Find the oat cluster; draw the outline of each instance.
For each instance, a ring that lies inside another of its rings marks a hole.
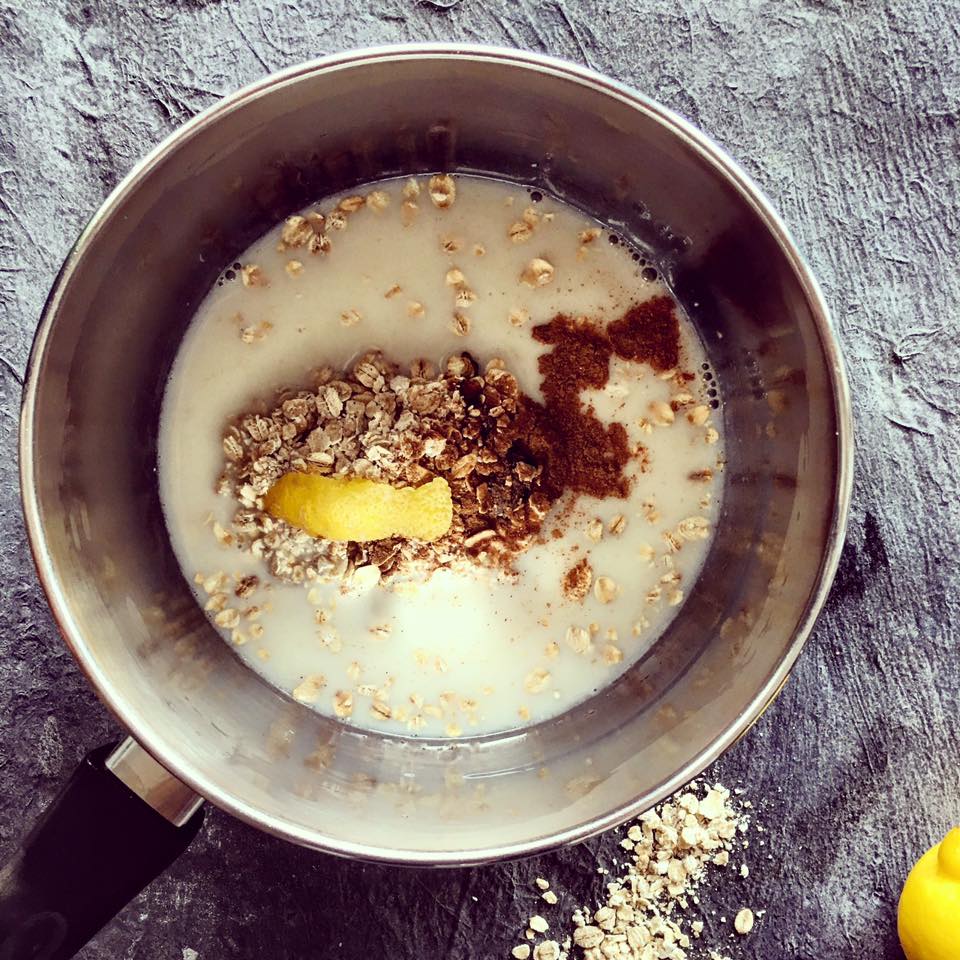
[[[328,366],[317,371],[311,388],[281,393],[267,411],[244,414],[228,426],[223,438],[225,466],[217,492],[238,502],[231,529],[215,531],[220,539],[266,560],[272,575],[292,582],[389,578],[425,575],[438,568],[467,561],[508,570],[516,554],[530,544],[551,502],[540,490],[541,466],[529,461],[517,445],[519,388],[515,377],[495,358],[482,371],[468,353],[452,356],[441,373],[428,361],[417,361],[405,372],[376,351],[363,355],[349,372],[336,374]],[[454,505],[453,524],[444,538],[428,543],[398,537],[365,543],[322,540],[265,513],[263,497],[274,482],[290,470],[369,478],[403,486],[418,486],[439,475],[449,481]]]
[[[546,939],[532,949],[528,943],[518,945],[511,953],[518,960],[532,956],[536,960],[690,960],[708,955],[712,960],[724,960],[717,952],[700,948],[699,939],[705,926],[702,921],[688,919],[710,867],[727,867],[739,833],[746,830],[747,818],[735,809],[729,791],[719,785],[705,790],[700,797],[696,785],[640,817],[628,830],[620,845],[632,856],[622,875],[607,884],[605,902],[595,910],[585,906],[572,912],[573,931],[562,941]],[[526,940],[531,941],[550,930],[548,922],[538,915],[529,919]],[[738,913],[733,927],[741,936],[751,932],[754,914],[746,907]],[[550,884],[538,878],[537,887],[544,891]]]

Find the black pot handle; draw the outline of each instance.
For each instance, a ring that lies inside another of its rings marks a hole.
[[[22,842],[13,859],[0,868],[0,960],[63,960],[74,955],[98,930],[185,850],[202,825],[203,813],[199,798],[162,768],[131,739],[118,746],[108,745],[88,753],[65,787]]]

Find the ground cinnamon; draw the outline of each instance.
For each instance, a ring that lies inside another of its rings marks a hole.
[[[650,365],[659,372],[676,367],[679,362],[679,323],[671,298],[661,296],[634,307],[604,330],[593,320],[558,315],[548,323],[533,327],[532,335],[537,341],[554,347],[538,361],[544,404],[522,395],[519,403],[517,454],[543,466],[542,491],[553,501],[567,491],[598,497],[626,497],[630,484],[622,471],[633,455],[625,428],[619,423],[604,425],[580,397],[585,389],[601,389],[607,384],[611,354]]]
[[[631,307],[622,318],[611,323],[606,330],[614,351],[624,359],[647,363],[657,371],[661,372],[675,368],[679,363],[679,322],[672,299],[666,296],[660,296]]]

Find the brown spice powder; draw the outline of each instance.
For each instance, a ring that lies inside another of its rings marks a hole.
[[[585,407],[580,396],[584,389],[602,389],[608,381],[610,356],[614,353],[627,360],[647,363],[660,372],[677,367],[680,353],[679,324],[672,300],[664,295],[633,307],[603,330],[592,320],[559,315],[533,329],[532,336],[539,342],[553,345],[553,349],[539,358],[544,405],[524,396],[520,398],[518,448],[544,467],[542,490],[553,502],[566,491],[600,497],[626,498],[630,485],[622,470],[636,452],[632,451],[623,424],[602,425],[591,407]]]
[[[624,316],[608,325],[607,332],[614,351],[624,359],[647,363],[659,373],[678,367],[679,361],[679,322],[672,299],[666,296],[659,296],[630,308]]]
[[[587,558],[585,557],[566,572],[562,582],[563,593],[566,598],[575,602],[582,603],[589,593],[593,578],[593,572]]]
[[[568,491],[603,498],[607,496],[625,497],[630,489],[622,470],[631,457],[627,432],[622,424],[603,425],[591,409],[584,407],[579,394],[586,388],[603,388],[607,381],[611,346],[608,337],[591,321],[577,321],[562,315],[533,329],[534,340],[554,345],[554,349],[539,358],[545,404],[541,404],[526,396],[522,398],[519,420],[521,443],[544,468],[543,489],[552,502]]]

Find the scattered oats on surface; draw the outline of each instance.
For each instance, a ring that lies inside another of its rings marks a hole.
[[[461,270],[457,268],[452,268],[445,274],[445,284],[452,286],[456,286],[465,283],[465,277]]]
[[[534,960],[559,960],[560,956],[560,948],[558,942],[553,940],[545,940],[535,947],[533,953]]]
[[[551,677],[550,672],[543,668],[537,668],[527,674],[524,683],[524,688],[531,693],[538,693],[543,691],[549,684]]]
[[[535,915],[529,918],[528,924],[531,929],[538,933],[545,933],[550,928],[548,923],[541,915]]]
[[[533,235],[533,225],[525,220],[521,220],[513,223],[508,229],[508,236],[513,243],[523,243],[528,241]]]
[[[556,905],[558,901],[558,898],[555,892],[548,890],[542,893],[542,899],[550,905]]]
[[[429,183],[430,198],[435,207],[442,209],[448,208],[454,203],[456,196],[456,185],[453,177],[448,174],[431,176]]]
[[[292,259],[285,264],[285,272],[291,277],[299,276],[303,271],[303,264],[300,260]]]
[[[333,709],[336,716],[340,718],[345,718],[351,716],[353,709],[353,698],[351,693],[346,691],[338,691],[334,694],[333,701]]]
[[[341,325],[345,327],[350,327],[359,323],[362,319],[362,315],[357,309],[351,309],[341,313],[340,318]]]
[[[398,295],[402,292],[402,287],[398,284],[393,284],[384,294],[384,299],[391,299]]]
[[[248,288],[263,287],[269,286],[269,281],[261,267],[255,264],[246,264],[241,269],[241,277],[243,286]]]
[[[601,576],[596,579],[594,586],[594,593],[597,600],[604,604],[610,603],[616,598],[619,593],[619,587],[613,579],[607,576]]]
[[[350,585],[353,591],[363,593],[368,591],[374,587],[381,580],[381,573],[379,567],[373,564],[366,564],[355,568],[350,581]]]
[[[630,827],[620,846],[630,856],[621,874],[607,883],[604,899],[594,911],[587,907],[578,908],[571,916],[570,934],[557,949],[560,957],[573,947],[580,948],[575,960],[701,960],[708,955],[719,959],[721,955],[695,944],[704,932],[704,922],[696,917],[699,890],[708,880],[708,868],[719,850],[727,854],[748,822],[733,806],[729,790],[718,786],[704,791],[695,783],[643,815]],[[533,939],[534,922],[531,918],[528,939]],[[602,865],[597,872],[609,874]]]
[[[608,527],[610,534],[617,536],[623,532],[627,523],[626,517],[622,514],[617,514],[610,522]]]
[[[228,601],[227,593],[215,593],[210,595],[203,608],[208,612],[217,613],[224,610]]]
[[[549,889],[550,885],[549,881],[543,878],[537,877],[534,882],[536,886],[542,891],[545,891]]]
[[[706,423],[710,416],[711,411],[708,405],[702,404],[694,407],[686,413],[686,418],[691,424],[697,426],[702,426]]]
[[[281,232],[281,242],[284,249],[303,246],[307,243],[314,232],[314,227],[305,216],[295,215],[287,218]]]
[[[372,714],[380,719],[388,720],[392,718],[393,712],[390,706],[381,700],[375,700],[371,705],[370,710]]]
[[[471,324],[470,318],[463,314],[455,313],[450,324],[450,328],[457,336],[465,336],[470,332]]]
[[[268,321],[262,321],[256,325],[240,327],[239,336],[242,342],[249,344],[260,342],[265,339],[267,335],[274,326]]]
[[[595,517],[588,522],[586,529],[586,534],[589,539],[595,542],[599,542],[603,536],[604,528],[603,521],[599,518]]]
[[[232,608],[225,608],[215,615],[214,621],[217,625],[226,629],[232,629],[237,627],[240,622],[240,612]]]
[[[615,644],[609,643],[602,648],[602,657],[607,664],[613,665],[622,662],[623,658],[623,652]]]
[[[748,908],[743,908],[737,914],[734,920],[734,927],[737,933],[741,935],[746,935],[750,933],[754,925],[754,913]]]
[[[324,233],[315,233],[308,242],[307,246],[309,251],[313,255],[326,254],[331,250],[332,244],[328,236]]]
[[[301,703],[312,703],[317,700],[320,692],[326,684],[325,677],[320,674],[317,674],[306,677],[292,692],[292,696]]]
[[[694,516],[681,521],[678,527],[678,531],[683,538],[688,540],[705,539],[709,536],[710,524],[707,518],[700,516]]]
[[[418,301],[409,301],[406,310],[407,316],[413,319],[418,319],[423,317],[426,311],[424,305]]]
[[[359,195],[351,195],[341,200],[337,208],[344,213],[353,213],[362,209],[366,202],[364,197]]]
[[[515,327],[519,327],[526,323],[529,319],[529,312],[520,308],[512,308],[509,312],[508,317],[510,324]]]
[[[661,426],[667,426],[673,424],[675,419],[675,415],[671,406],[667,403],[663,401],[653,401],[650,405],[651,414],[654,422]]]
[[[554,279],[555,273],[555,269],[551,263],[541,258],[534,258],[527,265],[521,274],[520,281],[526,285],[532,287],[541,287],[547,285]]]
[[[411,200],[405,200],[401,207],[401,222],[406,227],[411,226],[415,221],[418,211],[418,205]]]
[[[718,442],[719,438],[719,432],[714,428],[711,427],[706,430],[704,439],[707,444],[714,444]]]
[[[374,190],[367,196],[366,201],[367,206],[375,212],[381,212],[387,208],[391,202],[389,194],[382,190]]]
[[[477,300],[477,295],[473,290],[466,286],[461,285],[457,288],[455,296],[455,305],[463,309],[470,307]]]
[[[512,948],[511,953],[512,957],[516,960],[528,960],[531,953],[531,947],[527,944],[520,944]]]
[[[594,227],[579,232],[578,237],[579,244],[586,245],[591,243],[601,235],[602,231],[600,228]]]
[[[585,950],[592,949],[600,946],[603,942],[605,938],[604,931],[597,926],[589,925],[585,925],[575,928],[573,935],[573,942],[578,946]]]
[[[570,626],[566,632],[566,642],[568,646],[578,654],[584,654],[590,651],[592,647],[592,642],[589,632],[584,628],[577,626]]]
[[[421,194],[421,188],[418,181],[414,178],[409,178],[402,189],[402,194],[405,199],[410,200],[416,199]]]
[[[226,585],[228,581],[227,575],[221,571],[201,580],[204,591],[209,594],[222,590]]]

